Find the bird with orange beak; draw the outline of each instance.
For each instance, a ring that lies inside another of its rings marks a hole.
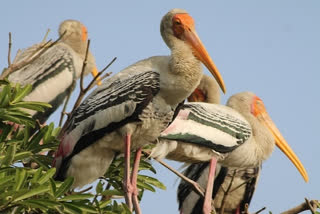
[[[86,27],[80,22],[76,20],[65,20],[60,24],[59,31],[59,35],[62,36],[61,40],[55,45],[46,50],[43,54],[30,63],[18,70],[10,74],[8,78],[11,82],[23,85],[30,84],[33,86],[31,92],[23,99],[26,101],[36,101],[45,102],[51,104],[52,108],[48,109],[44,112],[39,112],[31,111],[29,112],[34,118],[39,120],[41,123],[45,122],[50,115],[62,104],[64,99],[74,87],[76,80],[80,78],[83,64],[85,58],[88,36]],[[42,49],[39,50],[39,47],[44,44],[40,43],[18,52],[13,62],[15,64],[27,59],[30,57],[38,55]],[[87,65],[85,71],[85,75],[91,72],[95,77],[97,74],[97,70],[95,60],[90,51],[88,55]]]
[[[62,141],[55,155],[53,166],[57,168],[56,179],[63,180],[68,176],[73,176],[75,180],[74,187],[79,187],[94,181],[105,173],[114,157],[115,152],[123,152],[125,157],[124,189],[126,202],[132,211],[133,206],[136,213],[141,213],[137,196],[138,192],[136,182],[142,146],[155,143],[161,132],[165,130],[174,117],[177,106],[190,95],[200,82],[202,75],[202,62],[216,79],[221,88],[225,93],[225,85],[217,69],[196,33],[193,18],[183,9],[173,9],[163,17],[160,26],[160,31],[163,39],[170,49],[172,54],[168,56],[155,56],[140,61],[124,69],[112,77],[104,81],[101,86],[91,93],[75,111],[71,117],[67,129],[63,134]],[[136,156],[131,175],[130,174],[130,154],[131,150],[136,150]]]
[[[159,143],[153,149],[151,156],[158,159],[164,158],[189,163],[205,162],[210,161],[209,175],[203,208],[203,213],[210,213],[212,208],[211,203],[212,191],[214,178],[215,168],[217,162],[225,167],[242,168],[258,167],[265,160],[270,156],[275,145],[291,160],[303,177],[306,182],[308,181],[308,176],[304,167],[268,115],[261,99],[251,92],[244,92],[236,94],[229,98],[226,106],[201,102],[205,94],[197,89],[190,97],[194,101],[201,101],[185,104],[183,105],[176,118],[170,125],[161,135],[159,139]],[[184,210],[181,210],[182,213],[188,213]]]

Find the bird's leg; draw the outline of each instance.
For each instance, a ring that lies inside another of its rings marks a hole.
[[[206,214],[210,214],[212,209],[211,203],[212,199],[212,195],[213,189],[214,179],[215,171],[217,160],[214,158],[213,157],[210,161],[210,166],[209,170],[208,181],[206,189],[204,202],[203,207],[203,213]]]
[[[125,162],[124,175],[123,187],[125,194],[125,200],[127,205],[131,212],[132,210],[132,196],[133,190],[130,179],[130,155],[131,139],[131,135],[129,134],[127,134],[125,138],[125,147],[124,158]]]
[[[136,152],[135,160],[134,163],[132,171],[131,182],[131,184],[133,188],[133,194],[132,196],[133,204],[135,211],[136,214],[141,214],[141,210],[139,205],[138,194],[137,181],[139,165],[142,151],[142,148],[139,148]]]

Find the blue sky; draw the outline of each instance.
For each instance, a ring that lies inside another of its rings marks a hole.
[[[319,200],[320,162],[319,126],[320,116],[319,110],[320,52],[320,1],[277,0],[259,1],[248,0],[212,1],[172,1],[168,0],[156,1],[60,1],[22,1],[13,0],[0,3],[2,10],[0,15],[2,29],[0,33],[0,67],[7,67],[8,32],[12,32],[13,42],[13,57],[18,48],[25,48],[37,42],[41,41],[47,29],[52,29],[49,38],[57,39],[57,29],[60,22],[66,19],[78,19],[87,26],[91,43],[91,50],[95,56],[98,68],[103,68],[115,55],[119,58],[109,70],[115,73],[138,60],[155,55],[166,55],[170,53],[159,34],[159,26],[162,16],[172,8],[185,8],[195,20],[197,32],[220,71],[226,83],[227,94],[222,97],[223,104],[231,94],[243,91],[252,91],[262,98],[270,115],[290,145],[297,154],[309,173],[310,181],[306,184],[295,168],[277,148],[263,166],[262,174],[250,210],[255,211],[265,206],[274,213],[278,213],[303,202],[305,197]],[[158,173],[157,178],[165,183],[168,190],[145,194],[142,204],[143,213],[177,213],[176,190],[178,183],[176,177],[160,166],[155,164]],[[50,120],[56,121],[59,114],[55,114]],[[179,164],[171,162],[177,169]]]

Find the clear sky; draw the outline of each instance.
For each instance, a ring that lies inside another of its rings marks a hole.
[[[87,26],[91,43],[91,50],[95,56],[98,68],[102,69],[114,56],[119,57],[110,70],[115,73],[138,60],[155,55],[166,55],[170,53],[159,34],[159,26],[162,16],[172,8],[184,8],[195,18],[197,32],[220,71],[226,83],[227,94],[223,96],[223,104],[231,94],[243,91],[253,91],[263,100],[270,115],[290,145],[297,154],[309,173],[310,181],[306,184],[295,168],[277,148],[264,164],[258,186],[251,205],[251,211],[255,211],[265,206],[274,213],[278,213],[303,202],[305,197],[312,199],[319,199],[320,193],[320,160],[319,127],[320,115],[319,110],[320,72],[320,0],[285,0],[281,1],[273,0],[256,1],[252,0],[206,1],[174,1],[170,0],[154,1],[143,0],[139,1],[39,1],[21,1],[1,1],[0,62],[0,67],[7,67],[8,32],[12,32],[13,42],[13,56],[19,48],[25,48],[37,42],[41,41],[47,29],[52,29],[49,38],[57,39],[57,29],[60,22],[66,19],[78,19]],[[157,178],[165,183],[168,190],[145,194],[142,203],[143,213],[161,214],[166,213],[177,213],[176,190],[178,183],[176,177],[160,166],[155,164],[158,173]],[[57,120],[58,113],[51,118],[52,122]],[[173,164],[177,169],[179,164]]]

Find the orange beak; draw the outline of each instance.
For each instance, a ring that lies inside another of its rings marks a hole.
[[[96,67],[94,67],[94,68],[91,72],[94,78],[98,75],[98,71]],[[101,79],[99,76],[96,80],[96,83],[99,87],[101,84]]]
[[[209,55],[200,39],[195,31],[195,30],[190,27],[190,28],[185,29],[184,36],[185,41],[192,46],[195,56],[204,64],[214,77],[218,83],[223,92],[226,93],[226,88],[223,80],[216,66]]]
[[[257,119],[268,128],[274,137],[276,144],[280,149],[291,161],[296,167],[306,182],[309,180],[308,175],[304,167],[301,162],[298,158],[297,156],[288,144],[267,113],[264,107],[265,106],[258,106],[260,107],[257,113]]]

